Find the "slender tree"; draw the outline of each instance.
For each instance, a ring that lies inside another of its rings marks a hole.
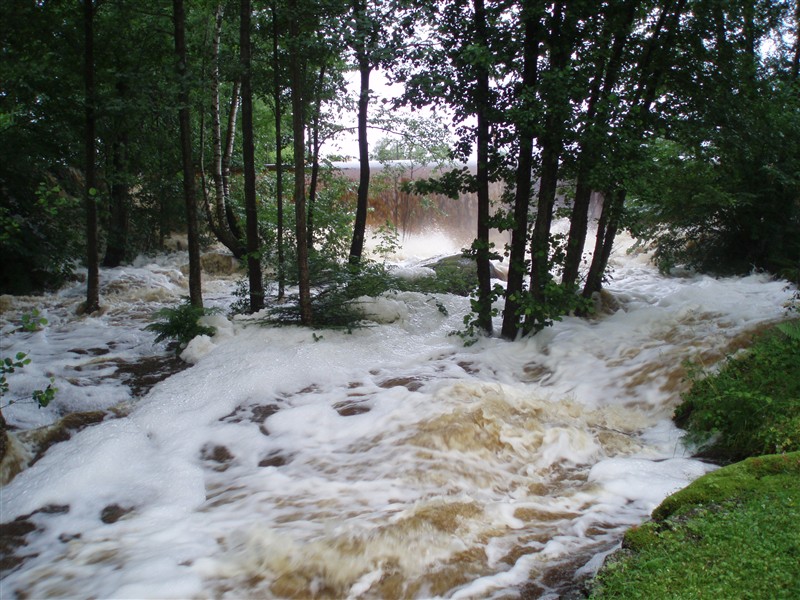
[[[278,286],[277,296],[279,300],[285,296],[286,270],[286,264],[284,244],[283,164],[282,149],[283,151],[282,128],[283,106],[282,96],[283,88],[280,75],[279,30],[277,2],[273,2],[271,6],[272,26],[272,49],[273,73],[272,90],[274,109],[276,149],[276,164],[275,168],[276,176],[277,248],[278,258],[277,272]]]
[[[371,0],[350,0],[349,12],[345,17],[345,43],[352,54],[359,76],[359,91],[357,101],[357,124],[359,156],[359,178],[355,219],[349,258],[350,264],[358,264],[361,260],[364,247],[369,198],[370,177],[368,132],[370,128],[368,117],[370,98],[370,81],[373,71],[381,65],[391,71],[398,63],[398,56],[402,48],[406,46],[412,34],[414,21],[410,13],[412,4],[420,14],[429,10],[429,6],[402,0],[389,0],[378,2]]]
[[[251,62],[251,16],[252,12],[250,0],[241,0],[240,52],[240,60],[242,71],[242,123],[245,203],[247,239],[247,258],[251,312],[256,312],[264,308],[264,291],[260,260],[260,243],[258,231],[254,137],[253,124],[253,100]]]
[[[493,255],[490,239],[490,211],[489,184],[498,178],[498,153],[493,141],[498,111],[496,41],[500,7],[484,0],[454,0],[420,11],[435,30],[441,44],[412,44],[406,51],[406,64],[396,69],[397,75],[406,85],[405,101],[414,107],[429,104],[444,106],[453,113],[459,139],[454,150],[454,158],[467,161],[475,147],[477,154],[477,167],[474,176],[462,169],[449,172],[442,178],[440,191],[452,194],[462,192],[476,193],[478,200],[478,213],[475,238],[470,255],[475,258],[478,283],[477,297],[473,303],[475,318],[468,326],[484,333],[492,332],[492,294],[490,271],[490,259]]]
[[[625,132],[618,137],[620,154],[627,152],[628,156],[641,144],[651,124],[653,103],[670,66],[668,55],[678,33],[682,16],[687,7],[688,0],[671,0],[661,11],[652,26],[649,38],[645,41],[635,69],[636,81],[631,97],[622,116],[623,125],[620,129]],[[601,289],[603,278],[623,213],[627,191],[624,177],[618,176],[606,192],[606,198],[597,230],[595,247],[582,294],[586,299]]]
[[[294,164],[294,186],[295,222],[299,294],[300,316],[302,325],[311,325],[313,321],[310,288],[309,257],[307,238],[305,169],[305,143],[306,79],[307,61],[302,44],[302,35],[307,33],[301,25],[308,10],[301,0],[289,0],[288,7],[290,22],[289,67],[291,88]]]
[[[515,177],[513,224],[511,235],[508,275],[501,333],[504,338],[514,340],[521,331],[520,313],[521,301],[524,292],[525,258],[528,235],[529,211],[532,188],[533,152],[536,131],[536,123],[533,117],[535,92],[538,79],[538,64],[542,40],[541,13],[544,9],[537,3],[529,1],[522,3],[520,16],[523,30],[523,57],[522,75],[518,91],[519,103],[517,123],[515,127],[519,141],[519,146]]]
[[[538,139],[541,156],[541,165],[537,203],[537,213],[530,246],[531,261],[530,278],[530,298],[534,308],[526,312],[523,328],[525,332],[536,332],[545,326],[564,309],[559,300],[551,297],[552,290],[551,229],[563,154],[570,128],[571,109],[570,105],[571,95],[570,80],[574,48],[577,41],[579,24],[584,22],[586,5],[563,2],[555,2],[547,18],[547,32],[546,44],[549,48],[547,66],[542,75],[541,95],[545,113],[542,131]]]
[[[368,137],[368,115],[370,80],[374,58],[372,54],[374,45],[372,31],[374,27],[368,11],[368,0],[352,0],[352,14],[355,23],[353,33],[353,48],[358,66],[359,80],[358,113],[357,117],[359,160],[359,180],[355,221],[349,260],[352,265],[360,262],[363,250],[367,218],[370,175]]]
[[[571,291],[576,287],[588,228],[588,214],[592,190],[592,176],[601,163],[603,154],[607,151],[604,145],[610,130],[612,113],[611,109],[612,95],[617,89],[623,70],[624,52],[630,46],[637,14],[642,4],[642,0],[628,0],[621,3],[609,3],[605,8],[602,27],[597,37],[591,40],[591,48],[594,54],[593,69],[583,121],[583,129],[578,149],[575,193],[570,221],[570,227],[561,285]]]
[[[183,191],[186,215],[189,261],[189,281],[190,303],[196,307],[202,307],[201,272],[197,211],[192,154],[192,140],[187,57],[185,25],[186,20],[183,0],[173,0],[173,16],[175,51],[177,59],[179,119],[183,177]]]
[[[307,219],[307,242],[309,251],[313,251],[314,245],[314,212],[318,187],[320,164],[321,140],[320,133],[322,113],[323,89],[326,71],[328,65],[323,62],[319,69],[313,94],[314,98],[313,102],[309,145],[309,159],[311,166],[311,173],[309,185]]]
[[[96,135],[94,29],[95,5],[94,0],[83,0],[84,42],[85,127],[85,195],[86,217],[87,277],[87,295],[84,310],[88,315],[100,309],[99,298],[99,263],[97,197],[98,191],[96,164]]]
[[[489,239],[490,227],[489,223],[490,211],[489,183],[490,177],[489,166],[490,122],[489,74],[488,61],[489,56],[487,15],[484,0],[473,0],[474,45],[479,51],[474,64],[475,77],[474,109],[477,122],[476,132],[477,162],[476,180],[478,204],[476,240],[474,244],[478,282],[477,325],[485,334],[492,333],[492,307],[490,263],[491,248]]]
[[[207,223],[217,239],[232,252],[236,258],[242,259],[247,252],[246,244],[242,241],[238,220],[231,209],[230,190],[230,165],[233,149],[236,127],[236,120],[240,102],[241,81],[237,79],[233,82],[229,106],[226,133],[223,140],[222,121],[222,110],[220,98],[220,89],[221,83],[220,68],[221,41],[224,18],[224,7],[219,3],[215,11],[212,44],[211,73],[211,96],[212,138],[213,155],[212,172],[214,195],[213,210],[204,186],[204,204]],[[205,169],[201,167],[201,173],[204,177]]]

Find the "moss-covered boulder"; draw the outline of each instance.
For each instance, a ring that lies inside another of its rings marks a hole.
[[[653,513],[653,520],[626,532],[621,550],[608,560],[592,583],[591,598],[599,598],[800,598],[800,452],[751,458],[707,474],[665,500]]]

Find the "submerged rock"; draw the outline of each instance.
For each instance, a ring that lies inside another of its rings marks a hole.
[[[437,279],[445,281],[449,292],[457,295],[468,296],[478,284],[476,264],[474,259],[459,255],[453,255],[422,265],[435,271]],[[490,261],[490,278],[506,281],[508,274],[507,265],[494,261]]]
[[[105,507],[101,512],[101,521],[106,524],[113,524],[129,513],[133,512],[134,509],[129,507],[123,507],[116,504],[112,504]]]
[[[33,464],[41,458],[52,445],[69,440],[74,434],[91,425],[102,422],[110,413],[98,410],[68,414],[52,425],[21,432],[2,431],[3,439],[0,444],[0,485],[5,485],[23,470]]]

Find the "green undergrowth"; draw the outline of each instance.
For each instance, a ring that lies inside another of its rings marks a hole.
[[[330,266],[318,270],[313,279],[316,285],[311,301],[315,329],[352,329],[363,326],[363,312],[354,300],[363,297],[376,297],[388,292],[400,292],[409,291],[430,294],[453,293],[467,296],[474,286],[472,281],[475,264],[456,259],[444,261],[431,266],[435,274],[412,277],[400,276],[382,263],[366,261],[357,266]],[[284,301],[270,306],[269,317],[266,321],[273,324],[300,324],[299,299],[293,296]],[[440,310],[446,310],[440,304]]]
[[[783,323],[760,336],[747,351],[728,359],[717,374],[703,378],[702,373],[695,373],[691,389],[685,395],[675,414],[676,424],[688,431],[688,440],[702,449],[702,455],[724,461],[732,461],[756,455],[800,450],[800,319]]]
[[[160,309],[155,316],[160,319],[148,325],[144,329],[158,333],[155,342],[171,340],[177,352],[185,348],[189,341],[199,335],[213,336],[216,332],[215,328],[199,323],[200,318],[215,313],[214,309],[192,306],[188,298],[184,298],[180,305]]]
[[[717,598],[800,599],[800,452],[756,457],[722,468],[699,479],[686,488],[666,499],[653,513],[653,520],[629,530],[624,538],[623,549],[611,557],[593,582],[591,598],[661,598],[680,599]]]

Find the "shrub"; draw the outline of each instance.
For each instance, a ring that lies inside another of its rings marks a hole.
[[[199,324],[199,319],[206,315],[213,314],[217,310],[194,306],[185,298],[183,303],[176,307],[163,308],[156,313],[161,320],[147,325],[144,329],[157,332],[156,342],[167,340],[174,340],[177,344],[179,349],[184,348],[190,340],[199,335],[214,335],[216,331],[212,326]]]
[[[701,446],[705,455],[730,460],[737,460],[750,456],[800,450],[800,368],[800,321],[791,321],[780,325],[759,338],[748,351],[741,355],[729,358],[718,373],[703,377],[701,373],[693,373],[691,389],[682,396],[682,402],[675,411],[676,423],[688,431],[688,440]]]
[[[411,278],[396,276],[384,263],[364,259],[357,265],[341,264],[316,256],[312,259],[311,270],[315,288],[312,303],[315,328],[348,329],[363,326],[363,313],[352,301],[363,296],[375,297],[389,291],[411,291],[429,294],[438,293],[453,293],[452,287],[459,276],[455,274],[440,276],[426,276]],[[275,304],[271,307],[269,322],[281,324],[300,324],[300,314],[297,296],[291,296],[284,302]],[[438,303],[440,312],[446,312],[446,308]]]

